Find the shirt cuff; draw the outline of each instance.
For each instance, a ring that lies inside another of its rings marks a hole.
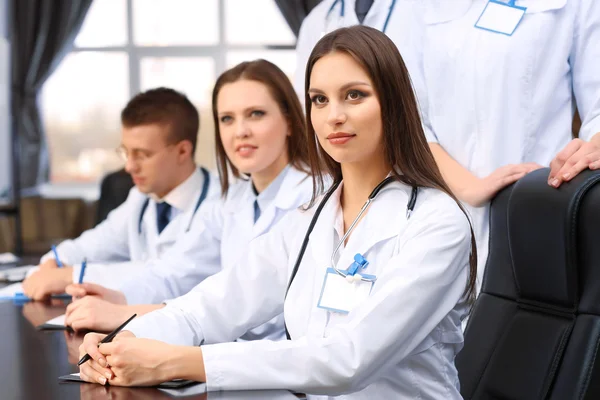
[[[426,139],[428,143],[439,143],[439,141],[437,137],[433,132],[433,131],[426,126],[427,125],[422,125],[425,135]]]
[[[585,141],[590,141],[595,134],[600,133],[600,115],[594,118],[590,121],[586,123],[582,127],[579,134],[579,138]]]

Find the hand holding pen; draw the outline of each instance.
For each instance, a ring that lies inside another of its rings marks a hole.
[[[111,342],[120,331],[131,321],[138,315],[134,314],[126,321],[105,337],[98,343],[98,347],[102,344]],[[80,366],[84,363],[92,359],[92,357],[88,354],[90,353],[86,353],[79,361],[77,365]]]

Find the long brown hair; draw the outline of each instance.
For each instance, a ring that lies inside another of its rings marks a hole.
[[[466,216],[465,210],[443,179],[425,138],[417,103],[407,69],[399,52],[394,43],[383,33],[373,28],[359,25],[338,29],[326,35],[317,43],[308,60],[305,79],[308,155],[313,178],[313,205],[324,188],[324,174],[329,175],[336,183],[342,179],[341,165],[325,152],[317,140],[311,119],[312,102],[308,94],[311,73],[316,61],[332,52],[342,52],[348,54],[366,71],[373,83],[381,108],[381,114],[385,157],[388,165],[392,166],[392,175],[398,180],[410,185],[438,189],[453,198]],[[477,274],[477,254],[473,231],[471,226],[470,276],[464,293],[469,301],[473,301]]]
[[[229,170],[237,179],[242,175],[227,157],[220,135],[217,101],[220,90],[226,84],[233,83],[240,80],[250,80],[262,83],[268,88],[270,94],[278,104],[281,112],[286,117],[291,133],[288,138],[287,147],[289,164],[298,169],[307,172],[308,158],[308,151],[306,142],[304,138],[306,123],[299,100],[290,81],[283,71],[273,63],[262,59],[248,62],[243,62],[221,74],[217,80],[212,95],[212,106],[215,129],[216,158],[223,196],[227,193],[229,186]]]

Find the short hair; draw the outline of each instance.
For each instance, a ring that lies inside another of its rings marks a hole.
[[[189,140],[192,144],[192,154],[196,153],[195,152],[200,121],[199,113],[196,108],[184,94],[169,88],[161,87],[142,92],[138,94],[129,101],[121,113],[121,122],[123,127],[130,128],[145,125],[157,124],[169,128],[169,136],[168,141],[171,143],[177,143],[184,140]]]

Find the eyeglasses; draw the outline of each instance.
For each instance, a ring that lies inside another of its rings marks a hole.
[[[124,147],[120,146],[117,148],[115,150],[117,154],[122,160],[126,162],[130,160],[137,163],[143,163],[157,155],[173,145],[174,144],[170,144],[158,151],[152,152],[147,150],[135,149],[130,152]]]

